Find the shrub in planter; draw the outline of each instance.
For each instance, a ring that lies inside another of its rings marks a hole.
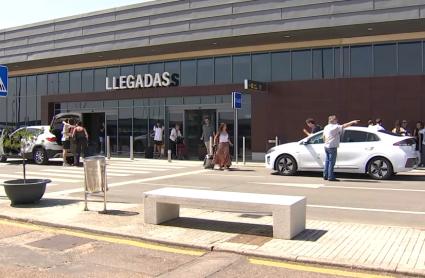
[[[20,154],[22,158],[23,172],[23,179],[19,179],[6,181],[3,184],[6,194],[11,201],[12,205],[33,203],[39,201],[45,193],[46,185],[51,180],[41,179],[26,179],[26,160],[24,154],[27,149],[32,145],[35,139],[33,134],[24,129],[15,134],[14,138],[5,137],[2,143],[2,147],[5,149],[20,149]]]

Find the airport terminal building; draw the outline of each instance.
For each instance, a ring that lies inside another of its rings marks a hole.
[[[9,67],[9,95],[0,99],[0,127],[49,124],[54,115],[60,113],[82,113],[88,129],[104,122],[107,134],[111,139],[113,155],[128,155],[131,135],[135,141],[135,152],[142,154],[150,140],[149,132],[158,120],[164,124],[167,139],[169,130],[175,123],[181,123],[190,154],[196,155],[198,150],[202,118],[209,117],[215,125],[225,121],[233,131],[235,122],[231,101],[231,91],[243,92],[242,107],[238,114],[239,135],[247,138],[248,153],[255,159],[261,159],[269,146],[268,140],[278,136],[281,143],[301,139],[305,118],[313,117],[323,126],[329,114],[337,114],[342,121],[360,119],[365,123],[368,119],[383,118],[385,127],[391,128],[396,119],[407,119],[412,129],[416,121],[425,119],[425,0],[159,0],[150,2],[7,29],[0,31],[0,64]],[[244,90],[244,79],[265,82],[264,90]]]

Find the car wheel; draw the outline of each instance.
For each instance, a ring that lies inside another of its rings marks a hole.
[[[368,167],[368,173],[371,178],[378,180],[383,180],[391,178],[392,175],[393,177],[393,171],[392,166],[389,160],[385,158],[381,157],[375,157],[369,162]]]
[[[279,157],[278,158],[276,164],[276,169],[280,175],[289,176],[294,175],[297,171],[297,164],[295,160],[292,156],[284,154]]]
[[[33,151],[33,158],[34,162],[38,165],[42,165],[47,164],[48,160],[47,154],[45,150],[42,148],[38,148]]]
[[[5,163],[7,160],[7,156],[3,155],[0,156],[0,161],[1,163]]]

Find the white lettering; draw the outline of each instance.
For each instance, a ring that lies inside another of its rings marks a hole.
[[[126,80],[126,84],[127,88],[135,88],[135,80],[134,82],[135,77],[132,75],[128,75],[130,76],[127,76]]]
[[[144,77],[144,87],[147,88],[152,87],[153,81],[153,76],[150,74],[145,74]]]
[[[117,86],[117,81],[116,77],[112,77],[112,86],[113,90],[116,90],[120,88]]]
[[[168,72],[164,72],[162,75],[162,80],[163,78],[162,85],[163,87],[167,87],[171,85],[170,73]]]
[[[153,87],[161,87],[162,85],[161,75],[158,73],[156,73],[154,77]]]
[[[170,87],[173,81],[172,75],[168,72],[161,72],[163,73],[148,74],[140,75],[142,74],[124,76],[114,77],[116,76],[110,77],[105,77],[105,86],[106,90],[130,89],[137,88],[163,87]]]
[[[136,81],[135,88],[143,88],[144,86],[143,82],[143,78],[142,75],[138,74],[137,77]]]
[[[126,76],[120,76],[119,79],[119,89],[126,89]]]
[[[106,77],[106,90],[112,90],[112,87],[109,86],[109,77]]]

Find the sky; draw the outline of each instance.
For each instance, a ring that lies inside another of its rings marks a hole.
[[[32,23],[48,20],[85,13],[139,3],[151,1],[153,0],[5,0],[0,2],[2,14],[0,20],[0,29],[19,26]]]

